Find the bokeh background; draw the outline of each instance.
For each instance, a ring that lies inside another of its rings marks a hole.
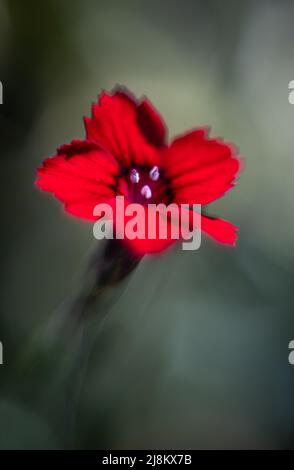
[[[3,84],[3,103],[0,107],[1,171],[1,267],[0,336],[4,352],[4,365],[0,365],[0,448],[53,449],[131,449],[294,448],[294,367],[288,363],[288,343],[294,336],[294,254],[293,185],[294,165],[294,106],[288,102],[288,82],[294,78],[294,5],[292,1],[150,0],[25,0],[0,0],[0,79]],[[139,96],[146,93],[165,118],[170,136],[199,125],[211,125],[213,133],[235,142],[246,159],[246,166],[238,186],[227,196],[213,205],[213,212],[239,225],[239,242],[235,249],[224,248],[204,238],[200,250],[188,253],[176,248],[161,256],[146,258],[135,272],[120,299],[112,309],[97,335],[86,370],[65,386],[60,379],[59,362],[53,353],[47,358],[52,374],[27,374],[20,365],[28,343],[37,330],[46,326],[56,308],[72,290],[87,253],[93,245],[92,226],[65,215],[57,202],[34,188],[35,169],[43,158],[53,154],[58,145],[84,136],[82,116],[89,115],[90,105],[102,89],[110,89],[117,83],[126,85]],[[78,387],[81,391],[71,415],[63,409]]]

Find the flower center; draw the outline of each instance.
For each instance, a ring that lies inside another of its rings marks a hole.
[[[150,170],[149,175],[149,176],[152,181],[156,181],[158,180],[160,176],[159,169],[157,166],[155,166]]]
[[[150,199],[152,196],[152,192],[149,186],[148,185],[144,185],[141,190],[141,195],[147,199]]]
[[[139,173],[136,169],[132,169],[130,173],[130,179],[131,183],[139,183],[140,177]]]
[[[138,203],[144,205],[151,203],[156,204],[165,200],[166,198],[166,191],[167,187],[165,179],[162,176],[158,166],[154,166],[151,168],[141,167],[131,168],[130,170],[126,175],[124,180],[126,184],[126,195],[131,202]]]

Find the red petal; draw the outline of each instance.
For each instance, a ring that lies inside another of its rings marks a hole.
[[[234,246],[237,239],[237,233],[238,228],[231,223],[223,219],[206,216],[201,214],[201,231],[219,243],[227,245]],[[199,216],[195,218],[195,213],[190,209],[188,213],[182,208],[182,213],[185,217],[181,223],[184,230],[186,224],[186,229],[190,231],[199,228]],[[189,227],[187,224],[188,221]]]
[[[134,164],[153,166],[158,164],[158,153],[153,143],[158,141],[161,130],[159,130],[159,124],[155,118],[155,111],[151,114],[151,108],[147,111],[145,107],[141,108],[127,90],[119,89],[112,94],[103,93],[100,97],[99,102],[92,107],[92,118],[85,118],[85,125],[87,134],[87,138],[93,140],[101,145],[107,150],[123,165],[129,167]]]
[[[226,245],[235,246],[237,238],[237,227],[225,220],[201,215],[201,231],[219,243]],[[169,235],[167,239],[160,239],[158,235],[156,239],[149,239],[147,236],[147,230],[145,239],[138,239],[130,240],[124,237],[124,241],[136,254],[140,255],[156,253],[162,252],[179,240],[170,238],[170,231],[171,223],[168,223],[168,233]],[[189,228],[187,225],[186,229],[192,231],[195,220],[193,217],[193,213],[190,209],[188,219],[181,219],[181,230],[185,230],[185,221],[189,220]],[[124,228],[129,218],[125,217],[122,224],[118,227],[121,232]],[[116,221],[115,210],[115,202],[113,202],[114,225]],[[147,220],[147,210],[145,210],[145,217]],[[147,222],[145,219],[146,226],[147,228]],[[196,229],[197,225],[194,228]]]
[[[147,254],[157,253],[161,252],[165,250],[178,240],[171,238],[171,225],[168,221],[167,232],[167,239],[163,239],[159,238],[158,229],[158,224],[156,224],[156,238],[152,239],[148,238],[148,211],[147,207],[141,206],[144,211],[144,221],[143,221],[145,228],[145,235],[144,239],[137,238],[132,240],[124,236],[123,240],[130,249],[136,254],[140,256]],[[132,218],[132,216],[127,216],[120,211],[117,218],[116,213],[117,208],[116,203],[116,198],[107,202],[112,206],[113,214],[113,219],[114,225],[119,232],[125,234],[125,228],[127,224]],[[125,210],[130,203],[125,197],[124,197],[124,204]]]
[[[149,101],[145,98],[141,103],[138,108],[138,122],[145,136],[150,143],[157,147],[162,147],[166,145],[166,127],[161,117]]]
[[[113,187],[115,183],[119,170],[118,164],[111,156],[107,154],[94,144],[86,141],[73,141],[72,144],[60,147],[56,156],[48,158],[43,162],[43,166],[38,169],[38,178],[35,184],[41,189],[52,193],[60,200],[65,203],[66,210],[80,217],[93,220],[93,209],[97,203],[107,200],[115,195]]]
[[[201,215],[201,230],[204,232],[216,241],[222,244],[230,245],[234,247],[237,239],[237,232],[238,228],[229,222],[225,220],[216,218],[212,218]]]
[[[240,168],[240,159],[234,156],[235,152],[232,146],[218,139],[209,139],[207,133],[207,129],[199,129],[176,139],[168,150],[164,152],[163,159],[165,171],[171,182],[171,186],[175,195],[175,199],[178,203],[201,204],[207,204],[220,197],[234,185],[233,182]]]
[[[88,198],[80,202],[75,202],[67,204],[66,203],[64,207],[66,212],[77,217],[90,221],[94,221],[98,219],[98,217],[93,215],[93,212],[96,205],[100,203],[104,203],[107,198],[103,198],[99,199],[98,197],[95,198]]]

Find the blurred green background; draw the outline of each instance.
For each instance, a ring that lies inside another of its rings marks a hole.
[[[288,343],[294,336],[293,302],[294,258],[293,182],[294,106],[288,103],[288,82],[294,78],[294,5],[292,1],[150,0],[25,0],[0,0],[0,79],[3,83],[4,101],[0,108],[1,166],[1,267],[0,334],[4,352],[4,365],[0,365],[0,448],[160,449],[239,448],[294,448],[294,367],[288,363]],[[58,384],[58,360],[50,355],[52,374],[27,378],[18,364],[27,343],[37,330],[47,323],[55,309],[72,290],[87,253],[93,244],[92,226],[65,215],[59,203],[34,188],[36,166],[61,144],[84,135],[82,116],[90,114],[90,105],[102,89],[110,89],[117,83],[125,85],[138,95],[146,94],[165,118],[171,136],[195,126],[212,125],[212,135],[221,135],[237,144],[246,160],[246,166],[237,188],[210,209],[239,226],[239,241],[236,249],[224,248],[205,238],[199,251],[185,252],[176,247],[162,256],[146,258],[132,277],[120,300],[111,311],[96,339],[86,370],[65,386]],[[78,387],[81,391],[72,413],[75,422],[73,439],[71,418],[62,405],[71,399]]]

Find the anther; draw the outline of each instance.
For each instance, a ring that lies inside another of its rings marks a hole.
[[[139,173],[136,169],[132,169],[130,173],[130,181],[133,183],[138,183],[140,179],[140,177]]]
[[[141,190],[141,195],[145,197],[146,199],[150,199],[152,196],[152,192],[149,186],[148,185],[144,185]]]
[[[152,181],[156,181],[158,180],[160,175],[158,166],[154,166],[151,170],[150,169],[149,176]]]

